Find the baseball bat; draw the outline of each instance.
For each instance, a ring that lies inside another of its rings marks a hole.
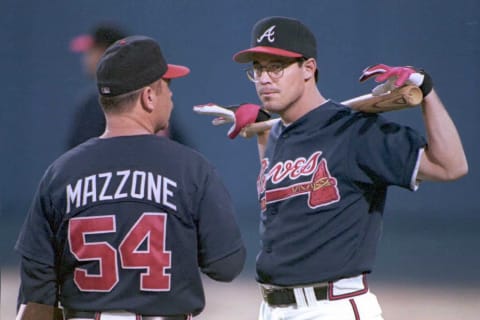
[[[421,89],[416,86],[411,85],[407,85],[380,95],[374,95],[371,93],[367,94],[344,101],[341,103],[349,106],[354,110],[372,113],[377,113],[402,109],[419,105],[423,99]]]
[[[371,93],[359,96],[342,102],[342,104],[346,105],[357,111],[373,113],[378,113],[388,111],[398,110],[416,106],[422,102],[423,96],[420,88],[412,85],[407,85],[379,95],[374,95]],[[256,134],[270,129],[276,122],[280,121],[279,117],[265,121],[254,123],[249,125],[243,129],[240,135],[246,138],[250,138]]]

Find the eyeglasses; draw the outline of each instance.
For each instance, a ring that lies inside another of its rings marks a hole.
[[[255,64],[249,68],[245,70],[249,80],[255,83],[259,82],[259,80],[264,70],[266,71],[269,76],[272,80],[276,80],[282,77],[284,72],[284,69],[293,64],[299,62],[304,61],[304,59],[297,59],[287,62],[274,62],[267,65],[263,66],[259,64]]]

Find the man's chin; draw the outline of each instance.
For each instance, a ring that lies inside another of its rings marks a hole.
[[[276,104],[270,103],[266,102],[268,103],[264,103],[263,106],[264,109],[271,113],[277,113],[282,110],[282,108]]]

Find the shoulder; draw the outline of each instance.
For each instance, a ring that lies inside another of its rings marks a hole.
[[[342,118],[346,121],[353,124],[358,129],[363,131],[374,127],[379,128],[383,128],[391,126],[394,127],[400,127],[401,125],[387,119],[380,113],[369,113],[357,111],[352,109],[348,106],[336,101],[332,101],[330,105],[332,110],[337,110],[337,113],[342,115]]]
[[[164,137],[160,137],[157,139],[153,139],[153,142],[158,144],[165,148],[168,148],[169,152],[173,155],[179,156],[183,159],[189,160],[189,162],[198,162],[206,165],[210,165],[209,161],[203,154],[189,146],[180,143],[172,139]]]
[[[124,136],[105,139],[97,138],[92,138],[68,151],[55,160],[51,167],[52,171],[57,172],[65,172],[71,175],[76,172],[92,171],[96,165],[102,168],[110,167],[129,166],[161,167],[180,172],[183,171],[193,172],[196,170],[203,170],[212,168],[210,162],[199,152],[187,146],[181,144],[168,138],[152,135],[143,135],[141,136]]]
[[[399,131],[406,130],[414,130],[407,126],[388,119],[382,115],[378,113],[374,113],[354,112],[354,118],[357,125],[356,127],[359,134],[361,134],[370,131],[376,131],[381,132],[385,134],[395,133]]]

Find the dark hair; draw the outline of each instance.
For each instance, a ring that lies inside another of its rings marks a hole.
[[[127,36],[125,32],[117,26],[112,24],[102,24],[97,26],[92,32],[92,36],[94,41],[94,46],[101,47],[105,49],[111,45],[115,42]]]
[[[302,57],[297,60],[299,66],[302,66],[303,62],[304,62],[309,59]],[[314,78],[315,76],[315,82],[318,83],[318,67],[315,71]]]
[[[105,96],[99,95],[99,102],[103,109],[105,113],[114,114],[119,114],[129,110],[129,109],[133,107],[134,103],[139,97],[143,88],[130,92],[121,95],[113,96]]]

